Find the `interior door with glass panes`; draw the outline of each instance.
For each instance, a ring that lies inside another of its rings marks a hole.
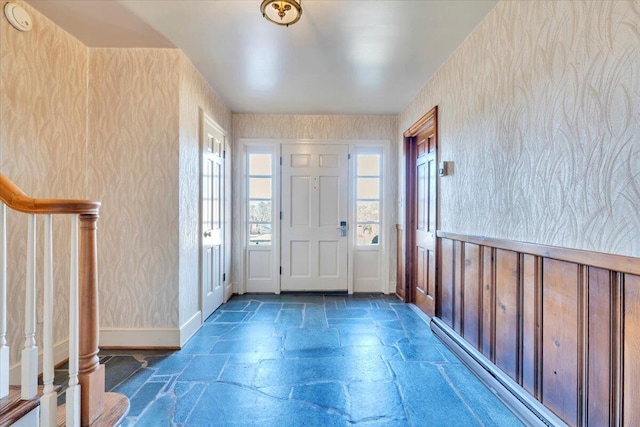
[[[348,287],[348,184],[348,175],[349,167],[348,156],[349,150],[347,145],[286,144],[282,145],[282,205],[281,234],[282,238],[281,255],[281,291],[346,291]]]
[[[225,253],[223,249],[224,241],[224,153],[225,137],[206,116],[203,121],[202,144],[201,207],[202,211],[201,218],[202,241],[201,258],[202,309],[203,319],[207,318],[223,303],[225,278],[224,263]]]

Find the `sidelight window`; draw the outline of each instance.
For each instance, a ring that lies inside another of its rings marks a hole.
[[[356,243],[359,245],[380,245],[380,222],[381,184],[381,156],[378,152],[373,154],[358,154],[356,157]]]
[[[273,196],[272,192],[273,182],[273,158],[272,154],[259,153],[249,153],[248,158],[248,211],[249,245],[271,245],[272,241],[273,219]]]

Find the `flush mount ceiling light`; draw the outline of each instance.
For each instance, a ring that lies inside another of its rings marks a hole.
[[[261,7],[261,12],[264,18],[276,24],[289,27],[288,26],[297,22],[300,18],[302,14],[301,0],[263,0]]]

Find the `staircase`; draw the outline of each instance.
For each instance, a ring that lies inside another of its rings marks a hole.
[[[98,358],[98,317],[97,250],[96,237],[100,203],[86,200],[51,199],[35,199],[28,196],[6,177],[0,173],[0,425],[29,426],[118,426],[129,410],[129,401],[125,396],[115,393],[105,393],[105,371]],[[71,216],[70,245],[69,309],[69,385],[66,391],[66,404],[58,407],[57,402],[59,387],[54,384],[54,355],[53,332],[54,298],[54,268],[53,219],[59,216]],[[24,345],[21,352],[19,385],[10,385],[10,350],[7,339],[7,221],[8,215],[26,215],[28,221],[25,287],[24,333],[9,331],[24,337]],[[44,217],[43,259],[42,263],[43,313],[36,313],[36,274],[39,266],[35,257],[38,252],[36,227],[39,217]],[[36,319],[42,319],[42,359],[36,341]],[[38,387],[38,379],[41,372],[43,386]],[[42,360],[42,372],[38,370]]]

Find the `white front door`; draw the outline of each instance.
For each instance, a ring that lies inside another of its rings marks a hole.
[[[348,239],[346,235],[346,222],[348,218],[348,156],[349,150],[347,145],[286,144],[282,145],[282,207],[281,234],[282,238],[281,255],[281,291],[348,291]],[[341,221],[345,224],[345,233],[341,233]]]
[[[224,176],[224,155],[225,137],[206,116],[203,120],[202,143],[201,205],[202,211],[201,220],[202,242],[201,269],[202,299],[202,311],[204,320],[223,303],[225,274],[224,270],[225,252],[223,248],[224,242],[224,201],[225,193]]]

